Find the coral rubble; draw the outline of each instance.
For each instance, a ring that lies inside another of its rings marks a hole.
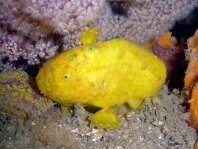
[[[124,106],[120,111],[119,118],[122,125],[116,129],[105,129],[93,126],[89,124],[89,116],[92,114],[86,110],[79,104],[75,105],[74,109],[67,115],[59,111],[60,110],[55,111],[49,115],[45,115],[41,114],[39,117],[29,114],[29,118],[23,124],[20,119],[17,119],[11,115],[1,112],[0,119],[1,117],[1,121],[0,142],[0,148],[28,147],[31,148],[50,148],[52,149],[57,148],[86,149],[117,148],[121,149],[126,148],[144,148],[151,149],[156,148],[160,149],[169,148],[177,148],[181,149],[186,148],[191,148],[197,139],[197,135],[196,130],[189,126],[186,121],[189,121],[189,113],[186,113],[184,108],[181,104],[184,102],[184,98],[179,97],[181,93],[177,90],[175,90],[171,93],[165,85],[161,91],[158,98],[152,101],[148,98],[139,110],[133,111]]]

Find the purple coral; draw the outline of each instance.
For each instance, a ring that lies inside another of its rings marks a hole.
[[[99,30],[98,38],[99,42],[111,39],[117,37],[123,37],[128,38],[138,43],[143,45],[152,38],[160,35],[167,31],[173,25],[175,21],[185,16],[195,7],[197,0],[188,0],[190,1],[182,0],[155,0],[153,1],[139,0],[123,2],[121,6],[117,1],[86,0],[80,1],[76,0],[8,0],[0,2],[0,24],[2,28],[0,31],[0,54],[1,52],[0,60],[7,56],[11,61],[16,60],[20,57],[27,59],[29,65],[39,64],[42,59],[48,59],[57,53],[59,48],[63,43],[64,50],[81,44],[79,38],[84,30],[91,26]],[[124,14],[120,15],[112,10],[112,8],[116,3],[118,8],[123,8]],[[62,37],[59,43],[53,42],[56,40],[56,35]]]
[[[43,113],[50,114],[53,110],[53,102],[40,94],[38,89],[36,85],[35,79],[27,74],[27,73],[20,71],[6,71],[0,73],[0,99],[1,103],[0,108],[3,111],[7,113],[11,113],[15,111],[20,113],[20,111],[23,111],[20,115],[23,115],[24,111],[26,114],[28,112],[36,114]]]

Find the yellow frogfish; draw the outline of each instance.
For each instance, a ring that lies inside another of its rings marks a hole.
[[[147,97],[155,97],[158,93],[165,80],[166,74],[166,69],[164,63],[151,52],[146,49],[127,39],[121,38],[116,38],[106,42],[85,45],[73,48],[53,57],[44,63],[36,78],[37,85],[42,93],[54,101],[64,106],[72,106],[78,102],[84,106],[93,106],[101,108],[101,109],[90,117],[93,124],[97,126],[115,128],[120,125],[118,118],[118,109],[122,104],[126,103],[133,109],[137,109]]]

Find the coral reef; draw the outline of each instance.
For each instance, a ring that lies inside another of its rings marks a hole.
[[[193,45],[197,42],[196,35],[189,40],[188,49],[184,52],[189,63],[185,79],[185,86],[191,96],[190,105],[190,112],[187,112],[183,104],[185,102],[184,95],[175,89],[171,93],[164,84],[160,92],[158,97],[153,100],[147,98],[141,108],[136,111],[132,110],[125,105],[121,106],[118,116],[120,123],[120,127],[115,129],[105,129],[94,126],[90,123],[90,118],[93,113],[89,108],[85,110],[83,106],[78,104],[67,114],[61,111],[65,107],[57,108],[53,102],[39,93],[35,83],[35,79],[23,71],[28,67],[28,71],[35,71],[34,69],[30,70],[30,65],[41,64],[45,61],[61,51],[94,41],[101,42],[114,38],[121,37],[127,38],[144,46],[150,40],[154,38],[160,41],[159,37],[170,29],[176,21],[187,16],[190,12],[197,4],[197,0],[133,0],[129,1],[105,0],[14,0],[0,0],[0,103],[0,148],[36,148],[40,149],[69,148],[74,149],[83,148],[88,149],[94,148],[98,149],[105,148],[111,149],[114,148],[120,149],[125,148],[160,148],[192,148],[197,139],[197,132],[189,124],[197,128],[197,74],[197,47]],[[175,50],[175,43],[170,40],[170,36],[166,36],[164,40],[172,43],[165,48],[158,43],[154,45],[155,53],[160,55],[168,67],[181,63],[179,57],[182,51]],[[85,39],[92,32],[83,32],[88,29],[93,29],[94,34],[98,34],[98,38],[93,38],[89,40]],[[167,72],[175,72],[175,68],[170,67]],[[163,52],[166,50],[170,50],[168,55]],[[80,38],[83,33],[85,38]],[[198,146],[197,142],[194,147]],[[193,17],[197,18],[197,14]],[[32,73],[36,76],[36,72]],[[187,32],[182,30],[182,33]]]
[[[39,0],[6,0],[8,1],[0,0],[0,23],[1,27],[0,34],[0,45],[1,61],[4,57],[8,57],[12,61],[16,60],[20,57],[27,60],[30,65],[39,64],[42,59],[47,59],[57,53],[59,48],[63,43],[64,50],[81,44],[79,38],[83,31],[91,26],[99,31],[99,35],[98,42],[103,41],[118,37],[124,37],[132,40],[140,44],[144,44],[149,40],[164,33],[170,28],[171,28],[175,21],[184,17],[194,8],[197,3],[197,0],[188,0],[190,1],[182,0],[181,1],[175,0],[169,0],[161,1],[163,0],[148,1],[144,0],[138,1],[127,1],[119,2],[115,1],[85,0],[81,1],[71,0],[49,0],[51,1]]]

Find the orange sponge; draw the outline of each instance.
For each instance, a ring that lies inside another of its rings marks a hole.
[[[194,128],[198,130],[198,83],[194,88],[192,92],[192,98],[191,96],[192,101],[190,105],[190,109],[191,119],[191,123]]]
[[[175,38],[173,37],[171,37],[171,33],[169,32],[166,33],[159,38],[159,44],[163,47],[169,49],[167,48],[171,48],[175,47],[176,43],[177,43]]]
[[[188,48],[196,48],[198,51],[198,29],[197,29],[193,37],[189,38],[188,43]]]

